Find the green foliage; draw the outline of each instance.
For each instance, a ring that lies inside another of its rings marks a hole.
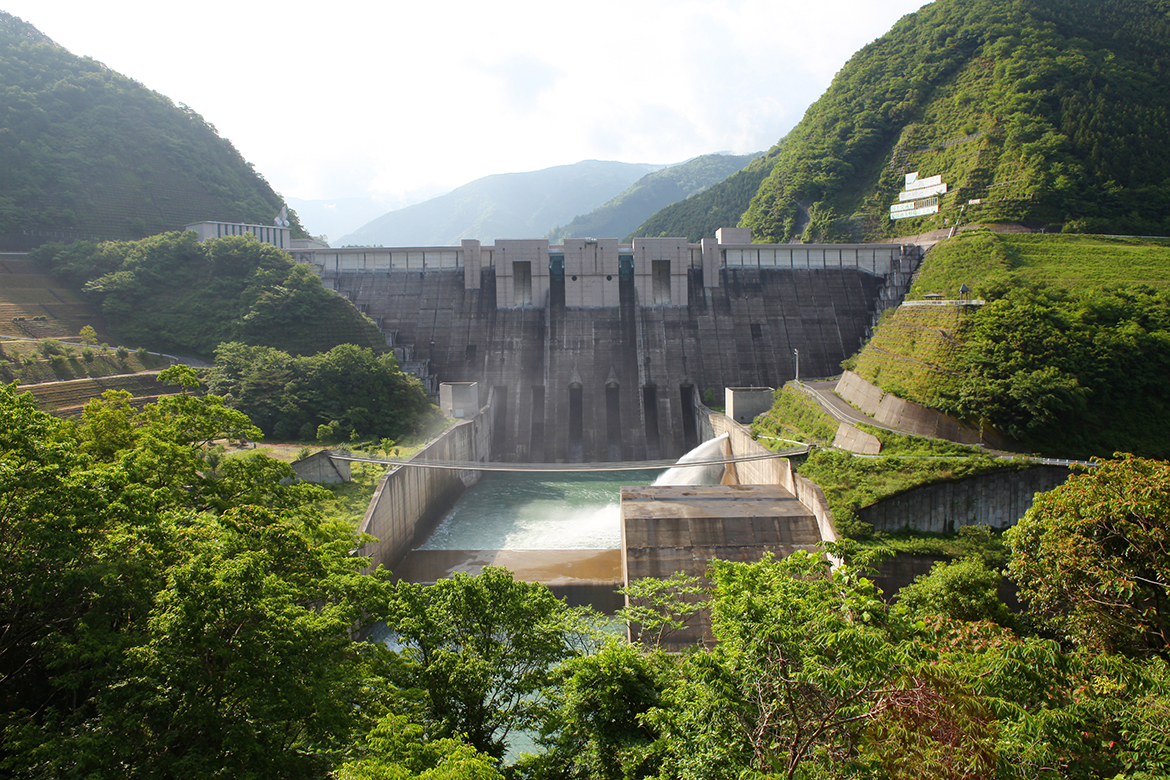
[[[345,755],[388,697],[380,648],[353,642],[350,631],[383,615],[391,591],[383,574],[360,574],[367,562],[349,553],[361,543],[349,528],[323,524],[314,507],[320,488],[280,482],[293,475],[289,466],[267,458],[237,459],[210,468],[205,442],[254,432],[243,417],[210,396],[174,395],[137,413],[117,394],[90,405],[78,427],[37,411],[31,397],[0,387],[0,488],[5,532],[0,547],[0,671],[5,679],[0,695],[1,765],[9,776],[171,777],[176,776],[321,777]]]
[[[1016,621],[996,593],[1003,574],[995,569],[988,569],[980,557],[968,557],[957,561],[936,563],[929,574],[918,577],[911,585],[902,588],[898,593],[897,607],[912,620],[935,616],[942,616],[959,621],[992,621],[1006,627],[1014,627]]]
[[[753,438],[761,439],[763,444],[771,449],[778,449],[787,446],[781,439],[787,439],[825,445],[833,442],[839,424],[822,409],[816,401],[804,393],[794,383],[787,383],[775,392],[774,404],[770,410],[753,421],[751,427]]]
[[[1009,287],[1001,293],[989,291],[989,302],[973,317],[957,367],[966,373],[952,409],[963,416],[981,419],[1041,451],[1071,457],[1108,454],[1122,448],[1159,457],[1168,455],[1170,392],[1164,380],[1170,370],[1170,291],[1145,287],[1067,292],[1056,288]]]
[[[1170,293],[1162,279],[1167,258],[1165,240],[976,234],[940,244],[928,255],[923,274],[911,292],[916,297],[935,290],[950,295],[963,280],[971,281],[987,303],[979,307],[904,306],[882,323],[856,359],[857,373],[887,390],[897,388],[910,399],[1003,432],[1032,449],[1059,457],[1082,458],[1126,451],[1162,458],[1170,452],[1169,391],[1163,379],[1170,370]]]
[[[948,458],[909,458],[886,456],[867,458],[834,451],[817,450],[797,470],[823,489],[839,531],[848,536],[863,539],[872,534],[872,529],[856,520],[856,511],[881,499],[924,484],[968,477],[1007,469],[1027,467],[1025,463],[1016,463],[985,455],[974,457]]]
[[[1008,572],[1041,621],[1064,639],[1098,651],[1139,655],[1151,652],[1166,655],[1170,650],[1170,557],[1166,552],[1170,532],[1170,464],[1127,456],[1100,462],[1097,468],[1075,476],[1052,491],[1038,495],[1025,517],[1006,536],[1013,554]]]
[[[390,714],[381,719],[366,738],[362,758],[344,764],[337,771],[337,780],[406,780],[413,778],[420,780],[503,780],[491,757],[479,752],[459,739],[453,738],[428,739],[425,728],[402,715]]]
[[[344,299],[325,289],[310,269],[278,249],[245,236],[227,237],[200,243],[193,232],[175,232],[136,241],[46,245],[33,253],[34,260],[78,287],[100,304],[113,330],[122,340],[149,344],[159,350],[209,356],[222,341],[242,341],[300,353],[320,352],[344,342],[382,349],[385,343],[373,322],[358,312]]]
[[[95,329],[89,325],[85,325],[80,332],[80,337],[83,344],[90,345],[97,344],[99,340]]]
[[[397,635],[407,663],[398,682],[402,688],[419,688],[429,733],[445,738],[463,734],[474,749],[498,758],[503,755],[511,732],[535,725],[540,706],[534,695],[548,684],[551,666],[576,654],[573,635],[579,630],[574,613],[542,584],[516,581],[507,570],[489,566],[475,577],[460,572],[429,587],[401,581],[397,584],[387,624]]]
[[[1170,160],[1165,141],[1170,135],[1170,79],[1166,78],[1167,18],[1156,0],[1125,0],[1115,3],[985,0],[939,0],[900,20],[886,35],[857,52],[836,76],[831,86],[769,156],[770,169],[739,220],[760,241],[817,240],[906,235],[965,221],[1039,221],[1077,232],[1165,234]],[[943,176],[951,191],[940,198],[940,214],[893,222],[887,212],[910,171]]]
[[[52,233],[70,232],[120,239],[140,238],[208,218],[270,224],[283,202],[262,177],[199,114],[90,59],[74,56],[22,21],[0,11],[0,114],[5,117],[0,147],[0,245],[21,251],[41,243]],[[306,235],[290,212],[295,235]]]
[[[620,590],[626,597],[627,605],[618,611],[618,615],[630,626],[631,635],[657,649],[672,635],[686,627],[689,619],[704,606],[705,599],[699,597],[705,592],[699,579],[676,572],[666,579],[646,578],[632,581]]]
[[[941,242],[931,249],[907,297],[912,300],[933,292],[950,299],[958,298],[960,286],[964,284],[981,292],[1001,290],[1009,286],[1049,286],[1071,290],[1084,290],[1136,285],[1167,286],[1165,269],[1170,261],[1170,239],[1139,237],[1077,235],[1004,234],[976,231]]]
[[[572,657],[558,666],[552,676],[552,686],[546,691],[550,699],[542,728],[544,754],[521,761],[519,766],[525,775],[536,778],[580,778],[584,780],[622,780],[656,776],[659,749],[657,730],[648,723],[648,716],[660,703],[662,687],[669,681],[669,663],[661,653],[644,654],[637,646],[612,638],[593,654]]]
[[[417,379],[401,372],[392,353],[376,355],[370,350],[343,343],[323,354],[295,357],[276,349],[230,341],[216,348],[216,364],[204,377],[211,392],[228,398],[229,405],[246,413],[265,433],[281,440],[317,438],[322,443],[372,438],[400,438],[417,431],[435,417],[435,411]]]
[[[641,236],[652,237],[686,237],[690,243],[713,237],[718,229],[735,225],[775,163],[779,145],[764,155],[755,159],[740,170],[699,194],[693,195],[664,208],[654,214],[637,228],[628,238]]]

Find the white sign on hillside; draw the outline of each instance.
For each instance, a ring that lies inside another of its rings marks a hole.
[[[919,172],[916,171],[905,175],[905,190],[899,193],[899,202],[890,206],[890,218],[896,220],[939,213],[939,196],[948,193],[948,185],[942,181],[941,175],[919,178]]]
[[[945,194],[948,190],[948,184],[941,183],[934,186],[926,187],[919,189],[914,189],[901,192],[899,196],[900,201],[906,201],[928,197],[932,195]]]
[[[942,183],[942,179],[941,175],[934,176],[923,179],[918,179],[916,173],[914,181],[907,182],[905,189],[908,191],[917,190],[936,186]]]

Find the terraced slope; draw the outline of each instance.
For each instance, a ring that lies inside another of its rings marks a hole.
[[[105,322],[98,309],[85,302],[59,280],[48,274],[24,255],[0,254],[0,335],[39,339],[76,337],[84,325],[92,325],[100,335],[105,333]]]
[[[963,376],[959,368],[964,328],[974,314],[974,307],[948,303],[918,305],[903,305],[886,315],[870,340],[852,361],[851,368],[865,379],[900,397],[930,406],[938,406],[943,398],[958,397]]]
[[[912,299],[920,299],[929,294],[940,294],[945,298],[957,298],[961,285],[986,288],[1017,284],[1045,284],[1068,290],[1103,288],[1120,285],[1150,285],[1156,287],[1170,287],[1170,238],[1082,235],[1053,235],[993,233],[980,231],[961,235],[938,244],[931,252],[908,296]]]

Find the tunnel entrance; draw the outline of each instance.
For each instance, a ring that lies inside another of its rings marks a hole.
[[[550,255],[549,264],[549,298],[550,306],[562,308],[565,306],[565,278],[564,255]]]
[[[633,305],[635,300],[635,267],[633,255],[619,255],[618,273],[619,283],[619,300],[621,305]]]
[[[654,304],[659,305],[671,304],[671,262],[667,260],[652,260],[652,283]]]
[[[512,263],[513,277],[513,299],[514,305],[532,305],[531,261],[517,261]]]

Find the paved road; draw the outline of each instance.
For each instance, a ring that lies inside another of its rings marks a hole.
[[[898,434],[917,436],[921,435],[883,425],[846,402],[834,392],[837,380],[801,382],[799,387],[818,402],[823,410],[839,422],[861,423]],[[1073,460],[1035,457],[1024,453],[1000,451],[983,448],[987,454],[1006,459],[1010,459],[1023,457],[1040,464],[1068,466],[1075,464],[1089,466],[1096,466],[1093,462]]]
[[[895,433],[910,435],[915,435],[908,432],[887,426],[879,423],[871,417],[861,412],[838,396],[834,391],[837,380],[802,382],[800,386],[802,390],[816,400],[826,412],[839,422],[860,423],[869,425]]]

